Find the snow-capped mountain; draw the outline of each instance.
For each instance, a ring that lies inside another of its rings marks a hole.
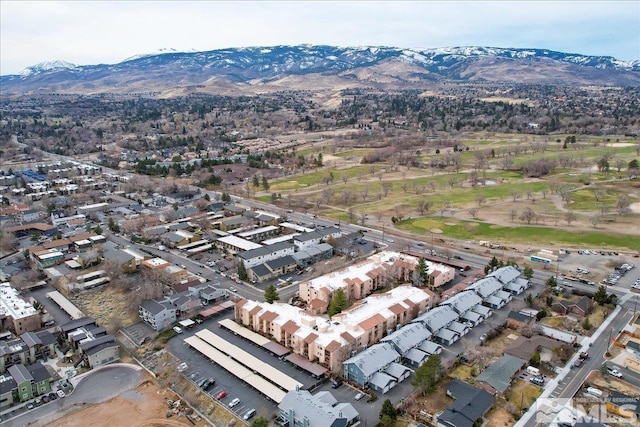
[[[640,86],[640,61],[621,61],[609,56],[591,56],[540,49],[526,49],[483,47],[450,47],[430,49],[415,48],[409,49],[382,46],[344,47],[317,45],[230,48],[201,52],[177,52],[169,48],[157,53],[136,56],[119,63],[81,66],[60,62],[43,64],[29,68],[20,74],[0,77],[3,92],[14,94],[36,91],[57,91],[70,93],[186,90],[210,92],[231,85],[261,85],[265,87],[288,77],[287,84],[293,84],[291,77],[303,88],[302,80],[312,78],[330,80],[334,83],[386,87],[423,87],[428,84],[442,81],[509,83],[532,83],[566,85],[597,85]],[[280,83],[279,90],[286,88]]]
[[[77,65],[61,60],[57,60],[53,61],[43,62],[26,68],[17,74],[24,77],[35,75],[41,73],[57,70],[66,69],[72,69],[77,67]]]

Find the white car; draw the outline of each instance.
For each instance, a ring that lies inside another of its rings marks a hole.
[[[361,392],[360,391],[357,395],[356,393],[355,400],[359,400],[358,401],[364,397],[364,394]]]
[[[611,375],[618,378],[622,378],[622,374],[616,369],[609,369],[608,372]]]
[[[56,395],[57,393],[58,397],[63,398],[67,395],[66,394],[63,390],[57,390]]]
[[[236,406],[240,403],[240,399],[239,398],[235,398],[231,401],[230,401],[228,406],[231,408],[235,407]]]
[[[182,373],[183,372],[187,369],[188,369],[188,367],[187,363],[184,362],[177,366],[177,368],[178,372]]]

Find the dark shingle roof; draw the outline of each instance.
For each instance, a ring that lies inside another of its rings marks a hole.
[[[483,416],[493,405],[495,401],[494,397],[486,391],[474,387],[461,381],[454,379],[449,384],[446,391],[456,399],[438,418],[439,421],[443,421],[457,427],[472,427],[475,421]]]
[[[45,367],[40,363],[38,362],[33,364],[26,367],[29,372],[33,378],[34,382],[37,383],[51,379],[51,376]]]

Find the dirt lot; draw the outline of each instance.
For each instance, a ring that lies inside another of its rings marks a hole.
[[[128,294],[121,290],[112,288],[108,287],[97,288],[74,296],[71,299],[85,314],[93,317],[97,320],[98,324],[105,327],[109,330],[114,330],[131,325],[139,320],[136,316],[127,310],[128,300]]]
[[[585,382],[586,383],[603,390],[617,391],[630,396],[637,396],[638,392],[637,388],[622,379],[615,378],[609,375],[604,376],[598,371],[593,371],[587,378]]]
[[[165,417],[168,411],[168,407],[166,399],[177,400],[176,395],[169,390],[161,388],[148,376],[137,388],[101,404],[93,405],[63,417],[50,425],[57,427],[87,426],[96,427],[126,426],[137,427],[193,426],[184,415],[174,415],[170,418]],[[219,426],[227,425],[228,421],[220,409],[215,415],[219,415]],[[201,420],[195,423],[195,427],[203,427],[211,424]]]

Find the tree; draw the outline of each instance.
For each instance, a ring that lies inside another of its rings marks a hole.
[[[252,184],[254,187],[258,187],[260,186],[260,182],[258,177],[257,174],[254,174],[252,180]]]
[[[499,262],[498,260],[494,255],[483,271],[487,274],[493,271],[497,268],[498,268]]]
[[[383,403],[379,415],[379,419],[383,419],[385,416],[394,422],[388,425],[392,425],[396,420],[398,416],[398,410],[388,398]]]
[[[263,417],[258,417],[251,423],[251,427],[268,427],[269,425],[269,421]]]
[[[111,231],[115,233],[119,233],[120,232],[120,228],[118,224],[116,223],[112,217],[110,217],[108,222],[108,226]]]
[[[630,203],[631,205],[629,198],[626,194],[620,194],[617,198],[616,208],[618,212],[619,215],[623,215],[629,211]]]
[[[546,284],[546,285],[550,287],[554,287],[557,286],[557,280],[555,276],[551,276],[547,279]]]
[[[582,323],[582,328],[587,331],[591,330],[592,326],[592,325],[588,317],[585,317],[584,321]]]
[[[428,358],[415,372],[415,376],[411,384],[421,389],[423,395],[429,394],[435,390],[438,383],[443,376],[445,371],[441,363],[440,356],[433,354],[428,357]]]
[[[268,191],[270,187],[269,183],[268,182],[267,177],[263,175],[262,178],[262,187],[264,191]]]
[[[328,312],[329,318],[336,314],[341,312],[345,308],[347,307],[348,301],[343,289],[339,287],[335,292],[332,297],[328,308]]]
[[[602,285],[598,287],[598,288],[594,295],[594,300],[600,304],[600,305],[605,304],[611,301],[611,297],[607,294],[607,290],[606,286]]]
[[[575,212],[568,210],[565,214],[565,219],[568,225],[570,226],[572,222],[576,220],[577,218],[577,214],[576,216]]]
[[[534,273],[533,269],[529,266],[525,266],[523,270],[523,276],[528,280],[530,280],[532,277]]]
[[[531,358],[530,361],[531,365],[536,366],[540,366],[541,359],[541,355],[540,352],[537,351],[533,353]]]
[[[103,230],[101,226],[99,225],[100,224],[96,225],[93,229],[94,232],[99,235],[102,234]]]
[[[275,301],[279,300],[279,295],[276,288],[273,284],[269,284],[265,290],[264,297],[266,302],[271,303]]]
[[[528,293],[526,297],[524,299],[525,302],[527,303],[528,307],[533,307],[534,303],[534,298],[532,294],[530,293]]]
[[[596,214],[591,216],[590,221],[593,227],[593,228],[597,228],[597,226],[599,223],[601,219],[601,216]]]
[[[237,266],[237,270],[238,278],[241,280],[245,281],[248,277],[248,276],[245,265],[244,264],[242,261],[240,261]]]
[[[425,258],[420,257],[415,267],[415,277],[416,281],[419,286],[423,286],[427,284],[429,279],[428,268]]]
[[[528,222],[526,223],[529,224],[536,218],[536,214],[530,207],[526,207],[520,216],[520,220]]]

